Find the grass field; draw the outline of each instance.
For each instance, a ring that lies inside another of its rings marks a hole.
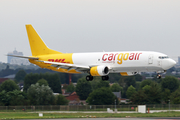
[[[149,113],[144,114],[140,113],[43,113],[43,117],[39,117],[39,114],[37,113],[20,112],[0,112],[0,119],[28,119],[45,118],[87,118],[87,117],[91,118],[93,117],[100,118],[117,117],[117,118],[120,117],[180,117],[180,112],[172,112],[168,113],[170,112],[153,113],[147,114]]]

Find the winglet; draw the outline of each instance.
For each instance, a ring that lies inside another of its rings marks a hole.
[[[26,26],[27,34],[29,39],[29,43],[31,48],[32,56],[44,55],[51,54],[60,54],[62,53],[48,48],[40,37],[32,26],[33,25],[27,24]]]

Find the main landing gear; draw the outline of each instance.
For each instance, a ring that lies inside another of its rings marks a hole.
[[[87,75],[86,78],[87,81],[92,81],[93,80],[93,76],[89,75]],[[108,75],[106,76],[102,76],[102,80],[105,81],[109,80],[109,76]]]
[[[87,75],[86,78],[87,81],[92,81],[93,80],[93,76],[89,75]]]

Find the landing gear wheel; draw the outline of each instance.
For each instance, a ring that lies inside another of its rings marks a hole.
[[[87,81],[92,81],[93,80],[93,76],[89,75],[87,75],[86,78]]]
[[[158,73],[156,77],[158,78],[156,79],[159,79],[161,78],[161,75],[159,74]]]
[[[109,80],[109,76],[102,76],[102,80],[105,81]]]

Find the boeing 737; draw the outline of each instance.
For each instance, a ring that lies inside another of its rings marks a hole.
[[[161,73],[166,72],[166,70],[174,66],[177,63],[172,59],[170,58],[166,55],[162,53],[157,52],[145,51],[126,51],[108,52],[104,52],[82,53],[62,53],[48,48],[32,26],[33,25],[26,25],[26,29],[32,54],[32,56],[25,57],[27,56],[8,55],[11,56],[25,58],[29,59],[29,63],[30,62],[37,65],[42,68],[45,68],[60,72],[69,73],[86,73],[90,74],[86,76],[86,80],[88,81],[92,81],[93,80],[93,76],[101,76],[103,81],[104,80],[108,80],[109,78],[109,73],[119,73],[123,76],[128,76],[137,74],[141,72],[156,72],[157,74],[157,78],[161,78],[160,72]]]

